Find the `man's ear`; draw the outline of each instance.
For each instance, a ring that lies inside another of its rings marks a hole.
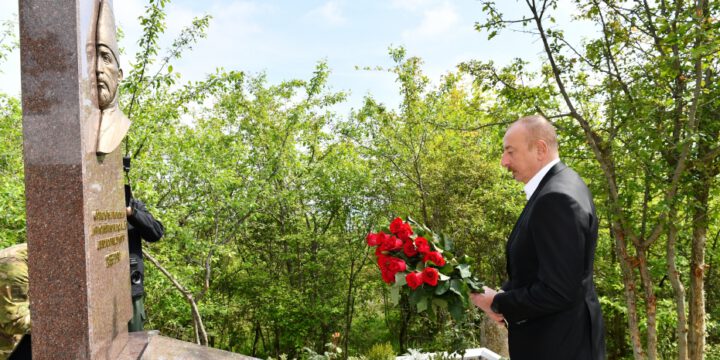
[[[543,140],[536,140],[535,144],[536,152],[536,153],[538,160],[545,160],[547,157],[549,153],[549,147],[547,143]]]
[[[120,67],[118,70],[118,82],[123,80],[124,74],[123,76],[123,71]]]

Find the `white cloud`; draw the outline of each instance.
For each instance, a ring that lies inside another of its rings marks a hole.
[[[222,2],[215,4],[208,13],[213,15],[210,26],[211,30],[215,25],[219,30],[226,31],[225,36],[229,36],[233,37],[239,35],[245,36],[258,33],[264,31],[258,22],[259,14],[272,12],[272,8],[268,6],[264,6],[254,2],[243,1],[243,2],[234,1],[229,4]]]
[[[322,20],[328,24],[334,26],[344,25],[347,21],[346,17],[342,14],[342,10],[336,1],[329,1],[321,6],[310,11],[307,15],[310,18],[318,18]]]
[[[391,0],[392,7],[398,8],[406,10],[414,11],[426,6],[431,2],[428,0]]]
[[[441,5],[424,11],[422,22],[417,27],[403,31],[402,35],[405,40],[412,40],[420,38],[437,38],[459,27],[458,21],[460,17],[452,4],[446,2]]]
[[[437,37],[457,28],[457,24],[460,18],[454,6],[448,2],[446,2],[441,5],[424,11],[421,23],[415,28],[403,31],[402,37],[409,40],[420,38]]]

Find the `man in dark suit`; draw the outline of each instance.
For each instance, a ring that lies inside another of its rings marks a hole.
[[[518,120],[509,127],[504,138],[504,150],[501,163],[511,172],[516,180],[524,183],[527,203],[508,239],[506,254],[508,280],[499,292],[486,288],[484,294],[472,294],[472,301],[494,320],[508,326],[510,356],[512,360],[565,359],[570,360],[605,359],[604,331],[600,304],[593,283],[593,264],[598,232],[598,222],[590,191],[577,173],[559,161],[557,138],[554,126],[541,116],[528,116]]]

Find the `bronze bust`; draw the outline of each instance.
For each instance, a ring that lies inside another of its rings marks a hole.
[[[101,0],[97,26],[96,49],[97,53],[96,62],[96,69],[98,96],[98,104],[101,111],[101,118],[96,153],[101,154],[106,154],[115,150],[126,135],[130,125],[130,121],[118,107],[119,84],[123,77],[123,73],[119,61],[119,50],[116,37],[115,21],[110,2],[106,0]]]

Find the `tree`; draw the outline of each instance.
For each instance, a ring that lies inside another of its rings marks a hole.
[[[2,209],[0,213],[0,246],[4,248],[19,243],[25,242],[25,204],[22,147],[22,115],[19,100],[0,93],[0,133],[2,137],[0,144],[0,202]]]

